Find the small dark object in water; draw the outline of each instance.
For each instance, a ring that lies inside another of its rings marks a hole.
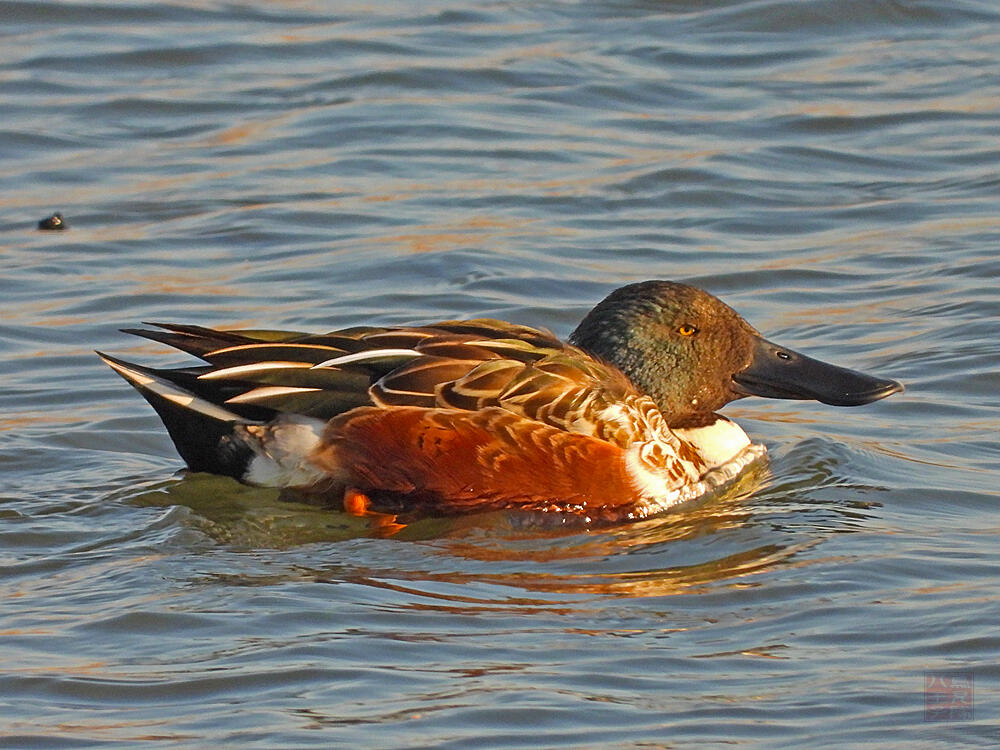
[[[67,226],[60,213],[54,213],[54,214],[44,219],[39,221],[38,226],[39,230],[65,230]]]

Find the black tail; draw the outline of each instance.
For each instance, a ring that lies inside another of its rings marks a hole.
[[[236,425],[260,424],[255,420],[249,419],[203,397],[184,387],[183,382],[191,375],[182,371],[174,371],[178,377],[171,377],[171,371],[138,366],[98,352],[101,359],[139,391],[161,418],[178,452],[192,471],[201,471],[231,476],[242,480],[254,453],[249,445],[234,434]]]

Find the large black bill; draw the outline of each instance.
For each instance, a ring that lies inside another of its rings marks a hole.
[[[761,339],[756,346],[751,364],[733,376],[738,391],[745,394],[771,398],[816,400],[833,406],[853,406],[867,404],[903,390],[903,386],[895,380],[876,378],[856,371],[821,362]]]

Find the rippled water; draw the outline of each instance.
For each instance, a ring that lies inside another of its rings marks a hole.
[[[501,4],[464,2],[357,4],[258,1],[241,3],[0,2],[0,353],[0,744],[4,747],[699,747],[994,746],[998,745],[998,425],[1000,7],[991,2],[844,0]],[[358,520],[202,474],[186,476],[155,414],[90,352],[94,347],[152,362],[162,349],[116,332],[141,320],[308,329],[490,315],[567,331],[611,287],[642,278],[686,279],[722,296],[773,339],[829,360],[904,380],[907,393],[856,411],[789,402],[742,401],[726,410],[771,449],[771,465],[727,494],[642,523],[592,531],[521,528],[505,514],[419,522],[384,540]],[[926,687],[939,672],[974,685],[974,700]],[[37,221],[60,210],[70,230],[41,233]],[[924,705],[944,695],[956,711],[941,722]]]

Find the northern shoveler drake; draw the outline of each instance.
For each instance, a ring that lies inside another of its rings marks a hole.
[[[160,416],[189,469],[227,475],[250,484],[328,494],[353,513],[401,512],[456,514],[506,508],[556,512],[607,521],[642,518],[698,496],[731,479],[765,453],[735,423],[716,413],[725,403],[747,396],[815,400],[838,407],[865,404],[903,390],[901,384],[821,362],[767,341],[729,306],[700,289],[670,281],[645,281],[616,289],[587,315],[565,344],[548,331],[489,319],[446,321],[418,327],[356,327],[319,335],[286,331],[215,330],[192,325],[150,324],[158,329],[124,329],[199,357],[206,364],[163,370],[131,364],[101,353],[103,359],[142,394]]]

